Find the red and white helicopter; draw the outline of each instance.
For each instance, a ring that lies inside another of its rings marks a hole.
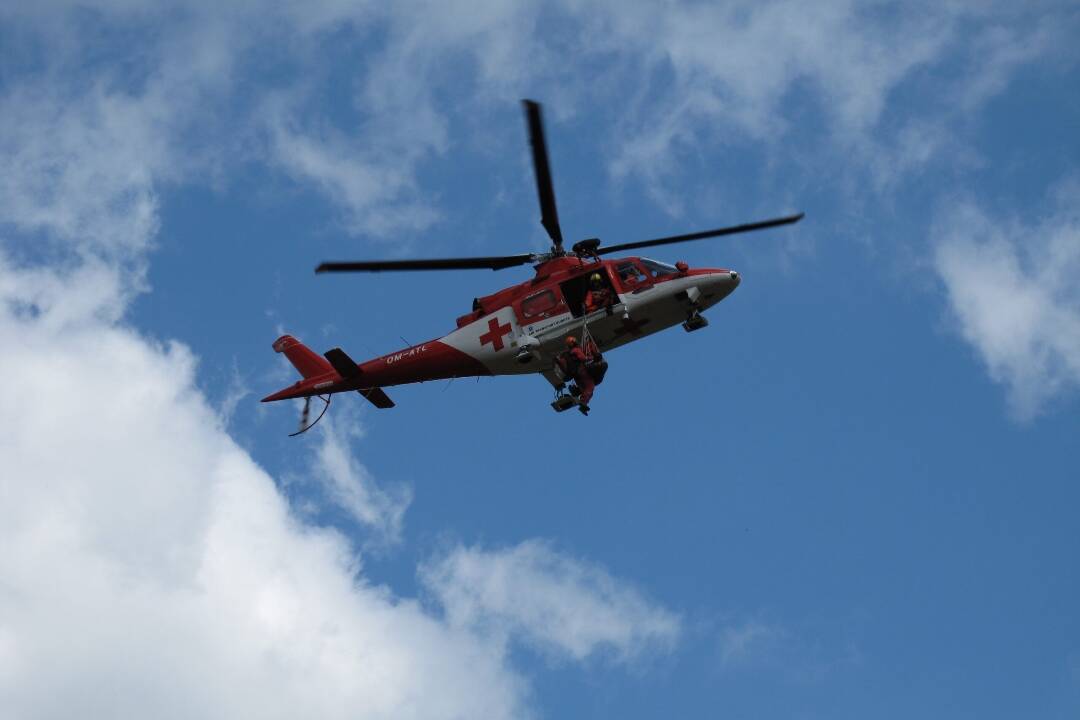
[[[602,247],[599,238],[578,241],[566,252],[559,223],[539,103],[525,99],[524,103],[543,224],[553,243],[549,252],[505,256],[344,262],[325,262],[316,267],[316,273],[481,269],[496,270],[528,264],[535,266],[533,278],[495,293],[474,299],[471,311],[457,319],[457,328],[447,335],[358,364],[338,347],[319,355],[288,334],[275,340],[273,350],[284,354],[303,377],[298,382],[264,398],[263,402],[307,398],[299,432],[305,432],[323,416],[308,424],[309,401],[314,396],[324,401],[323,415],[333,394],[354,390],[381,409],[395,406],[382,387],[462,377],[541,373],[556,389],[555,409],[560,412],[578,403],[566,391],[567,379],[556,360],[565,349],[567,336],[574,336],[583,345],[606,351],[681,323],[688,333],[708,325],[701,312],[725,299],[741,282],[738,272],[724,268],[690,268],[684,263],[670,264],[642,257],[602,258],[614,253],[759,230],[799,222],[803,213],[717,229]],[[606,290],[607,304],[594,310],[586,305],[586,294],[598,284]]]

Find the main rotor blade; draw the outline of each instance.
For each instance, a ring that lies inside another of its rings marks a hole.
[[[321,263],[316,269],[315,273],[338,272],[367,272],[474,269],[486,269],[497,270],[532,263],[537,257],[533,254],[519,254],[521,255],[462,258],[400,260],[328,262]]]
[[[597,253],[601,255],[647,247],[672,244],[721,236],[766,229],[779,226],[796,223],[804,217],[803,213],[768,220],[693,233],[627,243],[600,248]]]
[[[533,100],[523,100],[526,116],[541,212],[541,222],[551,238],[557,253],[562,253],[563,239],[559,222],[541,113],[541,106]]]

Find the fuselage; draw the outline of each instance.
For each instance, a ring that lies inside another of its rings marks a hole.
[[[727,269],[678,267],[644,258],[634,257],[597,261],[567,255],[538,265],[533,279],[473,301],[473,311],[457,319],[458,327],[447,335],[358,364],[359,374],[348,381],[333,370],[324,376],[308,378],[267,398],[273,400],[337,392],[367,387],[383,387],[459,377],[541,373],[549,377],[569,335],[580,338],[585,330],[604,352],[683,322],[691,312],[700,312],[721,301],[739,285],[739,274]],[[599,273],[609,292],[610,304],[590,310],[584,299],[594,275]]]

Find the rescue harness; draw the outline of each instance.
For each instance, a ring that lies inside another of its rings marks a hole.
[[[583,318],[580,343],[585,356],[584,369],[596,385],[600,384],[603,380],[608,368],[608,364],[600,351],[589,330],[587,320]],[[565,359],[565,368],[568,379],[572,379],[577,374],[579,361],[570,352],[563,355]]]

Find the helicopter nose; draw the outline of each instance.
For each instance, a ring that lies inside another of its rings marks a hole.
[[[710,276],[707,284],[711,289],[707,292],[714,298],[713,302],[717,302],[725,298],[733,292],[737,288],[741,280],[740,275],[737,271],[731,270],[724,269],[714,271]]]
[[[725,296],[734,291],[739,285],[741,281],[740,274],[734,270],[725,270],[716,274],[716,283]]]

